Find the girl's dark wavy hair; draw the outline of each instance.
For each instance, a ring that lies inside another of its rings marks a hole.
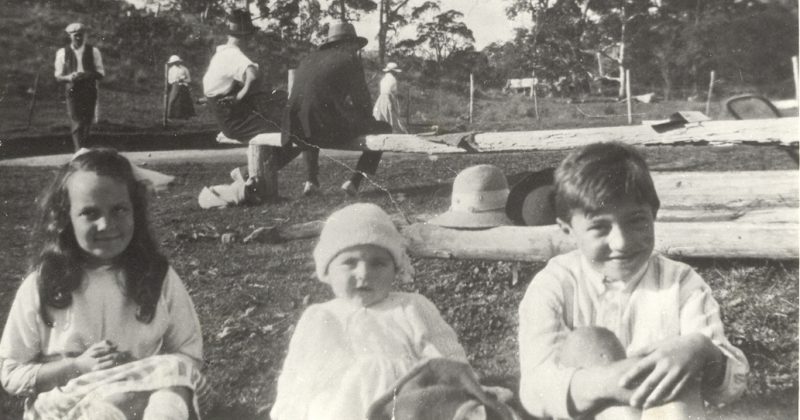
[[[53,327],[53,322],[47,308],[64,309],[72,304],[72,294],[81,284],[86,255],[77,242],[70,218],[70,200],[68,195],[67,184],[71,176],[78,171],[87,171],[111,177],[127,185],[133,209],[134,232],[130,243],[114,263],[125,273],[125,295],[139,306],[136,317],[140,322],[150,323],[154,317],[168,265],[166,258],[158,251],[157,245],[150,231],[147,216],[146,186],[135,179],[130,162],[115,150],[106,148],[95,148],[77,156],[60,168],[54,180],[38,199],[40,214],[34,234],[34,243],[42,244],[41,248],[32,254],[30,269],[39,273],[37,286],[40,298],[40,314],[47,326]]]
[[[580,209],[588,213],[593,213],[631,198],[635,203],[649,204],[655,216],[661,205],[645,160],[641,154],[631,146],[618,142],[593,143],[576,150],[568,155],[555,171],[555,195],[556,215],[564,222],[570,223],[573,210]]]

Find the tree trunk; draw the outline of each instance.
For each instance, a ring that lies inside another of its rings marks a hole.
[[[625,59],[625,35],[627,23],[626,10],[624,2],[621,8],[621,29],[619,45],[619,79],[620,83],[618,93],[618,97],[623,98],[625,95],[625,89],[626,83],[624,59]]]
[[[380,0],[379,11],[379,27],[378,38],[379,58],[379,62],[381,66],[385,66],[386,45],[386,41],[388,10],[389,5],[385,3],[389,0]]]

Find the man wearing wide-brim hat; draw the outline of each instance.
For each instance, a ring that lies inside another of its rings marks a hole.
[[[282,124],[284,139],[303,147],[308,173],[303,192],[307,195],[319,190],[318,169],[318,147],[333,147],[347,142],[360,135],[368,134],[391,133],[391,126],[384,122],[376,121],[372,114],[372,104],[359,54],[359,50],[367,44],[367,40],[357,35],[352,24],[342,21],[330,23],[327,37],[317,50],[303,59],[296,70],[292,90]],[[358,161],[355,173],[340,187],[350,195],[356,195],[364,175],[376,173],[382,152],[364,151]]]
[[[97,98],[97,82],[105,76],[105,72],[100,51],[95,47],[86,42],[86,28],[83,24],[75,22],[68,25],[65,30],[71,41],[64,47],[59,49],[56,54],[54,75],[57,81],[64,83],[65,87],[67,109],[71,124],[71,134],[76,152],[85,144],[89,136],[92,122],[95,116],[95,109]]]

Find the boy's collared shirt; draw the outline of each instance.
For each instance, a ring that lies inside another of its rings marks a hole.
[[[723,403],[733,400],[744,392],[749,365],[742,352],[730,344],[724,334],[718,306],[708,286],[690,266],[656,254],[627,282],[606,282],[602,274],[592,269],[582,254],[577,250],[552,259],[530,284],[519,308],[520,324],[519,336],[521,373],[520,398],[527,410],[536,416],[568,417],[567,400],[570,381],[576,369],[559,366],[555,360],[559,346],[569,332],[578,327],[589,326],[602,326],[614,332],[630,355],[649,344],[688,333],[698,332],[708,336],[727,358],[725,378],[720,388],[704,390],[704,398],[712,403]]]

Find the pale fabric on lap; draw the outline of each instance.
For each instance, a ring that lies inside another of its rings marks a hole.
[[[204,376],[188,357],[179,355],[157,355],[109,369],[88,373],[70,381],[64,386],[38,395],[30,404],[24,415],[25,420],[39,419],[44,420],[77,420],[86,418],[85,413],[107,411],[105,398],[122,393],[152,391],[172,387],[185,387],[193,391],[193,404],[196,413],[200,413],[198,402],[207,392],[207,386]]]

